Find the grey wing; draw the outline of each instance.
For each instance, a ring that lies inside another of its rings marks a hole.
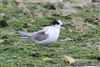
[[[33,39],[34,39],[38,41],[42,41],[47,39],[48,35],[46,34],[44,33],[46,32],[40,32],[36,33],[33,37]]]

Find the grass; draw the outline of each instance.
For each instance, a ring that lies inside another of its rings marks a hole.
[[[75,16],[82,17],[85,19],[91,17],[93,12],[91,13],[83,12],[76,14],[78,15],[72,14],[71,13],[70,17],[68,16],[60,16],[56,17],[52,15],[49,16],[47,15],[40,17],[35,17],[37,18],[30,17],[26,14],[23,14],[21,10],[22,9],[16,9],[18,8],[16,5],[16,8],[12,7],[9,7],[9,6],[2,3],[2,8],[0,8],[0,12],[1,14],[3,13],[6,15],[4,16],[0,16],[1,19],[5,19],[7,22],[9,26],[2,28],[0,28],[0,39],[5,41],[1,43],[0,44],[0,67],[58,67],[75,66],[83,66],[90,65],[88,66],[95,65],[100,66],[100,50],[96,50],[96,43],[99,42],[100,42],[100,29],[99,25],[95,25],[94,24],[95,28],[89,28],[91,29],[87,32],[82,31],[80,32],[79,32],[75,30],[75,26],[73,26],[73,24],[66,22],[70,22]],[[48,22],[52,21],[52,17],[60,19],[65,22],[66,26],[65,29],[62,29],[60,35],[60,36],[57,42],[47,45],[41,45],[37,44],[33,41],[32,40],[28,40],[20,39],[20,38],[16,32],[17,31],[26,31],[33,32],[38,30],[42,28],[44,24],[49,24]],[[75,58],[77,61],[73,64],[68,64],[64,63],[64,55],[73,56],[71,57]],[[31,23],[32,25],[26,28],[23,27],[24,22],[25,23]],[[68,29],[70,29],[73,31],[68,31]],[[76,59],[81,59],[79,60]]]

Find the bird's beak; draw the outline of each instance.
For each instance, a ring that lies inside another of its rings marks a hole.
[[[63,27],[67,27],[65,25],[61,25]]]

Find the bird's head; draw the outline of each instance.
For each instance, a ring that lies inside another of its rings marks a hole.
[[[51,25],[63,25],[63,23],[59,20],[55,20],[51,22]]]
[[[57,20],[55,19],[51,22],[51,26],[57,27],[61,28],[59,27],[64,26],[61,20]],[[49,26],[47,25],[42,25],[45,26]]]

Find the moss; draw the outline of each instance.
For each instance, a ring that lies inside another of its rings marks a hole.
[[[30,17],[26,15],[23,14],[20,9],[16,9],[19,7],[10,7],[6,4],[2,3],[2,7],[0,11],[2,14],[2,12],[6,14],[8,18],[6,19],[9,25],[8,27],[0,28],[0,38],[4,40],[5,41],[1,44],[0,45],[0,67],[59,67],[66,66],[65,62],[64,64],[63,61],[64,55],[72,56],[73,58],[78,59],[85,59],[90,61],[90,63],[87,61],[82,60],[71,65],[81,66],[79,65],[85,65],[83,66],[95,64],[96,65],[100,65],[100,51],[95,49],[95,46],[96,42],[100,42],[100,37],[99,39],[100,33],[100,27],[99,25],[95,25],[94,24],[95,28],[90,27],[90,29],[88,33],[84,31],[82,32],[78,32],[73,29],[75,28],[74,26],[71,22],[72,19],[76,17],[80,17],[85,18],[83,19],[89,18],[94,15],[95,15],[95,12],[92,11],[92,7],[89,11],[90,12],[85,11],[81,11],[81,12],[77,14],[73,14],[62,16],[62,14],[58,15],[48,14],[48,13],[45,15],[41,17],[35,17],[37,18]],[[67,26],[65,28],[61,30],[60,36],[57,42],[47,45],[40,45],[35,43],[34,41],[30,40],[26,40],[20,39],[20,38],[17,33],[14,32],[19,31],[21,31],[20,30],[32,32],[36,31],[42,28],[45,24],[49,25],[50,23],[54,18],[63,20],[65,25]],[[33,24],[27,28],[25,28],[24,29],[23,24],[29,23]],[[36,8],[30,4],[30,6],[28,6],[30,10],[33,10],[33,8],[36,10],[38,10],[37,6]],[[87,46],[87,43],[91,44],[90,45],[90,47]],[[72,31],[68,31],[68,29],[74,30]],[[5,18],[0,16],[1,19],[3,19]]]

